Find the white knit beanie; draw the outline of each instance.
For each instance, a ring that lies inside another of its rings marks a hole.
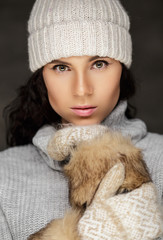
[[[130,25],[129,18],[126,12],[119,1],[120,0],[36,0],[32,10],[28,24],[29,37],[28,40],[29,61],[31,70],[35,71],[55,59],[58,59],[63,57],[80,56],[85,55],[92,56],[109,57],[118,60],[129,68],[132,60],[132,44],[129,32]]]

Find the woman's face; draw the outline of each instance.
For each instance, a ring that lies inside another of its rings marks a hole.
[[[62,119],[62,123],[71,123],[75,125],[85,125],[96,124],[100,123],[105,119],[107,115],[111,113],[117,102],[119,97],[120,91],[120,81],[122,70],[122,65],[117,61],[113,59],[106,57],[100,57],[96,56],[92,57],[88,56],[79,56],[75,57],[63,58],[54,61],[46,65],[43,70],[43,76],[47,90],[48,94],[49,101],[53,109],[60,115]]]

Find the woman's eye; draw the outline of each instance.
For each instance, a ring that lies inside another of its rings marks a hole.
[[[108,66],[110,64],[106,61],[96,61],[94,64],[95,68],[98,69],[102,69]]]
[[[55,65],[54,67],[53,65],[53,70],[56,70],[58,72],[64,72],[68,70],[68,67],[64,65]]]

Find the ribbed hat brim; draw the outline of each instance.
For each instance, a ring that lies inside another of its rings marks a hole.
[[[107,56],[114,59],[118,60],[123,63],[129,68],[131,64],[132,58],[131,54],[132,50],[132,46],[131,37],[128,31],[124,28],[118,25],[114,24],[110,22],[98,21],[84,21],[80,22],[78,21],[69,22],[56,24],[52,24],[36,31],[30,34],[28,41],[30,51],[29,56],[30,67],[32,71],[34,71],[45,65],[55,59],[58,59],[63,57],[78,56],[88,55],[91,56],[97,55],[101,57]]]

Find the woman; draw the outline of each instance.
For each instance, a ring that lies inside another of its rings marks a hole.
[[[34,72],[31,78],[25,86],[21,87],[18,95],[14,102],[6,109],[9,117],[8,142],[10,148],[0,154],[1,169],[0,178],[0,200],[1,204],[0,213],[0,233],[1,239],[25,239],[31,234],[39,230],[52,220],[62,217],[69,207],[67,182],[57,161],[52,160],[47,153],[47,145],[49,140],[55,133],[61,123],[68,123],[81,126],[99,124],[104,124],[114,130],[118,130],[125,136],[129,135],[135,145],[143,150],[144,158],[150,171],[153,180],[157,187],[160,201],[162,197],[163,187],[162,174],[163,156],[163,137],[156,134],[147,133],[145,124],[140,120],[130,119],[131,115],[126,101],[136,92],[129,70],[132,60],[132,45],[129,30],[129,17],[118,0],[85,1],[69,0],[37,0],[32,10],[28,24],[29,36],[28,40],[30,68]],[[155,238],[160,236],[157,231]],[[159,225],[159,233],[161,232]]]

